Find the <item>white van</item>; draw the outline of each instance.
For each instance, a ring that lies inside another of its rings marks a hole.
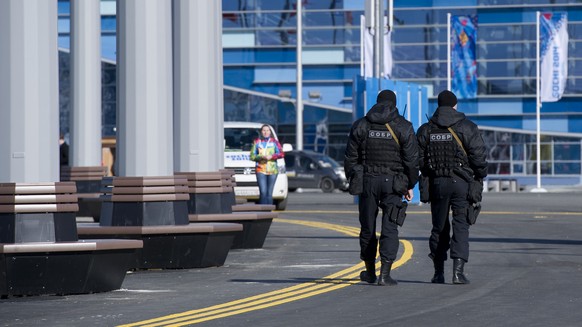
[[[259,190],[255,173],[255,162],[250,160],[250,152],[254,139],[260,136],[260,129],[263,124],[250,122],[224,122],[224,165],[226,169],[230,169],[235,171],[235,177],[236,185],[234,189],[236,198],[243,198],[255,202],[259,200]],[[287,204],[288,188],[288,181],[286,173],[285,162],[283,158],[277,160],[279,172],[273,191],[273,199],[276,206],[277,210],[284,210]],[[282,144],[284,152],[291,151],[293,147],[289,144]],[[273,137],[278,138],[272,127]]]

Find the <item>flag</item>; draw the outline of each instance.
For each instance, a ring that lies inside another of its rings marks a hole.
[[[451,64],[452,68],[451,85],[452,91],[460,98],[468,99],[477,97],[477,87],[478,89],[477,76],[476,48],[477,32],[477,15],[470,15],[466,16],[451,16],[451,29],[450,33],[451,41]]]
[[[542,13],[540,16],[540,33],[541,51],[540,55],[541,61],[541,88],[540,93],[542,102],[556,102],[562,97],[566,84],[568,73],[568,44],[569,38],[567,30],[567,13]]]
[[[361,24],[362,31],[361,38],[362,36],[363,58],[363,71],[360,73],[365,77],[373,77],[374,73],[374,30],[365,27],[365,16],[361,16],[362,23]],[[384,32],[383,47],[383,72],[381,72],[381,76],[385,78],[390,79],[392,75],[393,64],[391,46],[391,31]],[[385,27],[387,23],[386,17],[384,17]]]

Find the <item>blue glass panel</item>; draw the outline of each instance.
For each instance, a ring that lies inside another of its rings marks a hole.
[[[284,48],[286,49],[261,49],[256,51],[256,59],[255,57],[256,62],[289,62],[293,63],[296,62],[296,51],[293,47],[293,49]]]
[[[223,49],[223,64],[248,63],[255,63],[254,56],[255,51],[251,49]]]
[[[564,163],[558,162],[554,164],[554,173],[560,175],[577,175],[581,173],[581,167],[580,163]]]
[[[116,16],[102,16],[101,21],[101,30],[104,31],[116,31]]]
[[[581,155],[580,143],[576,144],[566,144],[554,144],[554,160],[576,160],[580,159]]]
[[[70,12],[70,2],[67,0],[59,0],[58,3],[58,14],[69,14]]]
[[[569,124],[568,128],[569,132],[580,133],[582,133],[582,117],[578,116],[572,116],[570,117],[569,118]],[[582,107],[582,103],[579,102],[577,106]]]
[[[253,4],[257,7],[259,7],[263,10],[280,10],[285,9],[289,10],[293,9],[293,6],[295,2],[294,0],[257,0],[251,1],[253,0],[249,0],[247,1],[242,1],[249,4]]]
[[[254,79],[254,67],[236,67],[238,68],[225,67],[223,74],[224,84],[242,88],[252,89],[252,82]],[[272,94],[278,94],[275,90]]]
[[[57,26],[59,34],[60,33],[70,33],[70,20],[67,16],[66,18],[58,18]]]
[[[307,65],[303,67],[303,74],[305,80],[333,80],[352,79],[356,75],[360,73],[360,69],[359,66],[349,66],[347,67],[343,65],[332,66],[330,65]]]
[[[68,35],[59,35],[58,40],[58,46],[59,48],[70,49],[70,36]]]
[[[116,36],[114,35],[102,35],[101,40],[101,49],[102,57],[106,58],[107,59],[115,61],[116,59]]]

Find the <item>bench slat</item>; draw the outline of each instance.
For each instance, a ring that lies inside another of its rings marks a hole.
[[[0,244],[0,253],[8,254],[9,253],[28,253],[51,252],[91,251],[102,250],[134,249],[143,248],[143,241],[139,240],[80,240],[76,242],[35,242],[27,243],[5,244]]]
[[[150,186],[146,187],[113,187],[111,190],[114,195],[119,194],[143,194],[178,193],[188,193],[189,189],[187,186]]]
[[[79,209],[77,204],[19,204],[15,205],[0,205],[0,213],[33,213],[56,212],[77,212]]]
[[[227,221],[250,220],[270,219],[278,217],[277,213],[263,212],[260,213],[256,212],[240,212],[242,213],[220,214],[188,214],[189,221],[194,222],[200,221],[204,222],[217,221]],[[258,215],[260,214],[272,214],[270,215]]]
[[[260,204],[237,204],[232,206],[232,211],[234,212],[255,211],[272,211],[276,209],[276,205]]]
[[[76,193],[76,186],[75,182],[60,182],[56,183],[46,183],[26,184],[22,184],[6,183],[0,184],[0,194],[4,195],[25,194],[37,194],[72,193]]]
[[[218,180],[223,179],[223,175],[219,172],[176,172],[175,174],[176,176],[185,177],[189,180],[203,181],[206,180]]]
[[[120,234],[139,235],[172,234],[208,233],[217,232],[243,231],[243,227],[242,224],[234,223],[200,223],[185,225],[142,226],[101,226],[97,223],[78,223],[77,227],[79,235],[113,235]]]
[[[76,194],[59,194],[55,195],[47,194],[35,194],[31,195],[0,195],[0,204],[22,204],[55,203],[64,203],[77,202],[78,198]]]
[[[194,187],[190,187],[188,192],[191,193],[197,194],[218,193],[228,193],[233,192],[233,188],[231,187],[206,187],[202,188]]]
[[[144,202],[167,201],[189,201],[189,194],[185,193],[177,193],[175,194],[146,194],[140,195],[136,194],[128,195],[123,195],[115,194],[111,195],[110,201],[115,202]]]
[[[228,183],[227,183],[223,180],[206,180],[202,181],[194,180],[189,180],[187,184],[188,186],[193,187],[216,187],[229,186],[232,184]]]
[[[182,178],[172,177],[157,177],[153,178],[147,177],[118,177],[113,179],[112,184],[114,187],[119,186],[165,186],[186,185],[188,180]]]

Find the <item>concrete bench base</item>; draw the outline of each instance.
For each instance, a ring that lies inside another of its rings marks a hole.
[[[100,222],[101,208],[102,202],[100,198],[100,193],[86,193],[84,194],[78,194],[78,202],[79,210],[77,213],[77,217],[92,217],[95,222]]]
[[[58,242],[77,241],[76,218],[74,212],[49,212],[47,213],[0,213],[0,240],[5,243],[42,242]]]
[[[234,193],[230,193],[190,193],[190,199],[188,202],[188,212],[191,213],[201,214],[224,213],[232,213],[232,206],[234,199]]]
[[[135,260],[136,250],[142,246],[142,242],[131,240],[86,240],[77,242],[11,244],[0,244],[0,293],[2,297],[27,295],[74,294],[82,294],[112,291],[121,287],[130,263]]]
[[[242,213],[222,214],[194,215],[189,215],[189,220],[192,222],[206,222],[210,221],[229,222],[234,222],[242,224],[243,228],[243,232],[235,236],[231,249],[243,249],[262,248],[271,225],[273,219],[277,217],[277,213],[269,212],[240,212]]]
[[[100,225],[105,226],[145,226],[168,225],[187,225],[188,221],[187,216],[188,210],[186,201],[125,202],[117,202],[103,201],[101,207]]]
[[[94,193],[99,193],[101,189],[101,178],[99,178],[95,180],[77,180],[75,181],[77,188],[77,193],[79,194]]]
[[[143,249],[138,250],[135,261],[131,265],[133,269],[181,269],[223,266],[236,235],[241,233],[243,225],[233,223],[215,223],[193,224],[178,226],[100,226],[94,223],[82,223],[77,225],[80,239],[89,238],[109,238],[134,239],[143,241]]]

